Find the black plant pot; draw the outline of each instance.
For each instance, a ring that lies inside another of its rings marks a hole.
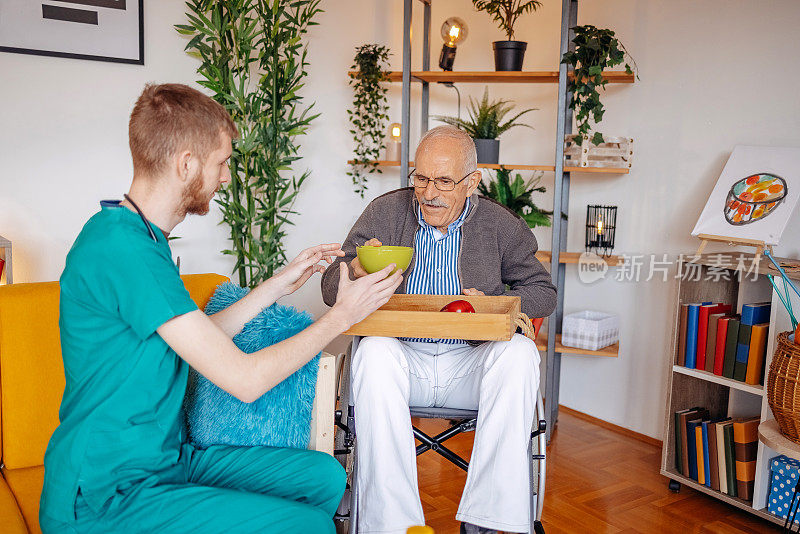
[[[506,40],[504,41],[494,41],[493,45],[496,71],[521,71],[522,69],[525,51],[527,47],[527,42]]]
[[[498,139],[474,139],[477,155],[477,162],[480,164],[497,164],[499,161],[499,148],[500,144]]]

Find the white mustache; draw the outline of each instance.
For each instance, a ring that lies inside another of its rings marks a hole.
[[[442,207],[447,208],[450,206],[444,202],[437,197],[432,200],[423,199],[420,201],[423,205],[431,207]]]

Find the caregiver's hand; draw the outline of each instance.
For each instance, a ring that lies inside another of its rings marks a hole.
[[[352,268],[354,276],[358,279],[368,275],[369,273],[366,272],[360,262],[357,256],[350,262],[350,267]],[[372,238],[364,243],[364,246],[382,246],[382,242],[375,238]]]
[[[340,277],[336,303],[329,313],[338,314],[345,326],[344,330],[361,321],[388,301],[402,281],[402,270],[398,269],[394,274],[390,275],[396,264],[391,264],[382,270],[372,273],[351,281],[346,269],[340,268]]]
[[[289,295],[301,287],[316,272],[323,273],[327,267],[319,263],[324,260],[330,265],[336,257],[345,256],[339,243],[332,243],[319,245],[305,249],[282,270],[271,279],[277,286],[282,296]]]

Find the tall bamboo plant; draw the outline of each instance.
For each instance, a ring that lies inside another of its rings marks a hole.
[[[224,223],[230,227],[231,248],[222,252],[236,257],[234,269],[242,287],[252,287],[270,276],[287,261],[283,241],[294,214],[293,205],[300,188],[309,175],[308,170],[299,173],[292,168],[299,159],[297,137],[305,134],[310,124],[318,115],[310,113],[314,103],[306,106],[298,93],[307,74],[307,49],[302,40],[318,12],[320,0],[190,0],[186,2],[189,24],[175,26],[179,33],[191,36],[185,50],[202,61],[197,72],[203,78],[197,82],[211,91],[214,99],[228,109],[239,131],[230,162],[231,182],[220,190],[217,201],[221,207]]]

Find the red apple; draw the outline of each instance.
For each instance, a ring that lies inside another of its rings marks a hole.
[[[442,308],[440,311],[445,312],[468,313],[476,313],[473,307],[467,300],[457,300],[452,302],[451,302]]]
[[[798,323],[795,333],[795,340],[794,338],[795,344],[800,345],[800,323]]]

